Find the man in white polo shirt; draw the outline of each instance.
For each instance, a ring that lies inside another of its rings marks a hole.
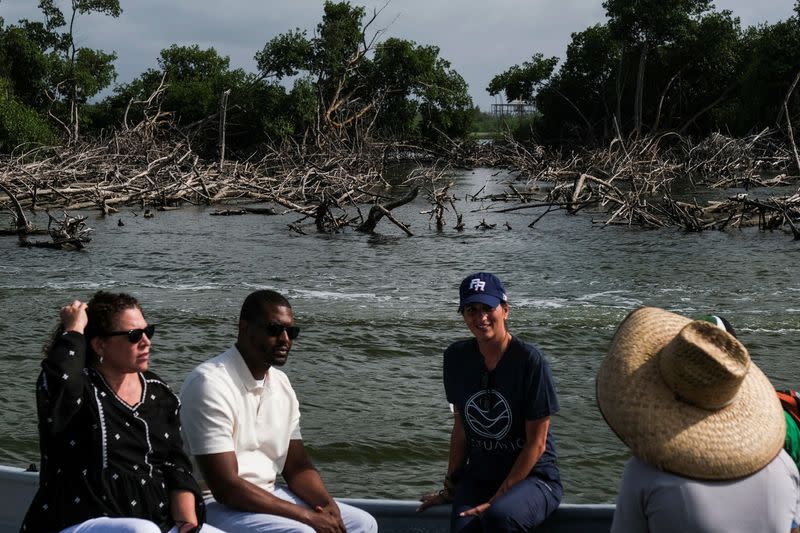
[[[210,493],[206,492],[207,522],[226,531],[343,532],[377,532],[377,525],[373,517],[360,509],[335,502],[326,489],[317,470],[313,466],[304,448],[299,426],[300,414],[298,401],[286,374],[275,368],[286,363],[293,341],[299,333],[289,301],[275,291],[259,290],[249,295],[242,306],[236,344],[223,353],[201,364],[189,375],[181,390],[182,407],[181,419],[186,445],[196,461]],[[277,474],[282,474],[287,487],[275,486]]]

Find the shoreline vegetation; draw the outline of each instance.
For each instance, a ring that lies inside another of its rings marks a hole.
[[[795,92],[800,74],[800,0],[794,16],[776,24],[743,29],[730,11],[715,12],[709,1],[639,3],[605,0],[608,21],[574,34],[563,61],[538,54],[492,79],[487,90],[534,112],[500,120],[474,107],[464,80],[439,53],[438,47],[392,37],[380,41],[385,29],[375,29],[382,12],[328,0],[313,35],[300,28],[272,37],[255,56],[258,73],[229,68],[229,60],[215,51],[175,45],[161,52],[158,69],[150,69],[99,103],[89,101],[113,81],[115,54],[77,47],[73,38],[76,25],[86,13],[121,16],[120,0],[76,1],[66,18],[54,0],[41,1],[44,22],[24,20],[8,27],[0,17],[0,154],[0,206],[12,217],[2,234],[17,237],[20,245],[81,249],[92,240],[86,217],[69,214],[94,209],[105,215],[136,207],[146,219],[156,210],[192,205],[215,206],[214,216],[297,213],[286,231],[335,233],[347,229],[370,234],[384,219],[412,237],[414,233],[392,210],[423,196],[431,222],[440,231],[469,231],[462,214],[485,209],[487,216],[474,230],[512,230],[494,223],[490,215],[531,209],[531,228],[547,213],[592,213],[592,224],[651,228],[674,227],[693,232],[757,226],[762,231],[780,230],[800,241],[800,161],[792,124],[800,120],[800,101]],[[483,189],[459,199],[452,192],[452,172],[477,167],[495,168],[513,176],[503,192],[488,194]],[[34,228],[25,213],[48,212],[48,228]],[[394,178],[398,168],[411,169],[400,179]],[[48,242],[34,239],[38,234],[50,235]]]

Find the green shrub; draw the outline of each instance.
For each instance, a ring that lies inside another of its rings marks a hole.
[[[10,92],[8,80],[0,77],[0,152],[7,153],[24,144],[36,144],[47,145],[58,142],[58,137],[48,123],[47,119],[28,106],[22,103]]]
[[[510,133],[513,138],[522,142],[532,140],[536,126],[540,118],[540,114],[528,115],[513,115],[497,116],[476,110],[472,130],[476,137],[501,139]]]
[[[520,142],[526,142],[533,141],[536,135],[536,128],[539,121],[538,115],[530,115],[516,118],[509,124],[509,128],[514,139]]]

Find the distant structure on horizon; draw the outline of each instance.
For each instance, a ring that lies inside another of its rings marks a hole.
[[[508,103],[496,103],[492,104],[492,113],[495,117],[512,116],[525,116],[534,114],[536,111],[536,107],[534,104],[525,102],[520,100],[515,100]]]

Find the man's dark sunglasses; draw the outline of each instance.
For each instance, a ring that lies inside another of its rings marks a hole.
[[[284,331],[286,331],[289,339],[293,340],[297,338],[300,332],[300,328],[296,326],[286,326],[282,324],[274,323],[268,323],[262,327],[268,336],[274,337],[278,337],[283,334]]]
[[[144,328],[140,328],[124,331],[117,331],[105,333],[103,336],[127,336],[130,343],[134,344],[139,342],[142,338],[143,334],[147,336],[149,340],[152,339],[155,331],[155,325],[151,324]]]

